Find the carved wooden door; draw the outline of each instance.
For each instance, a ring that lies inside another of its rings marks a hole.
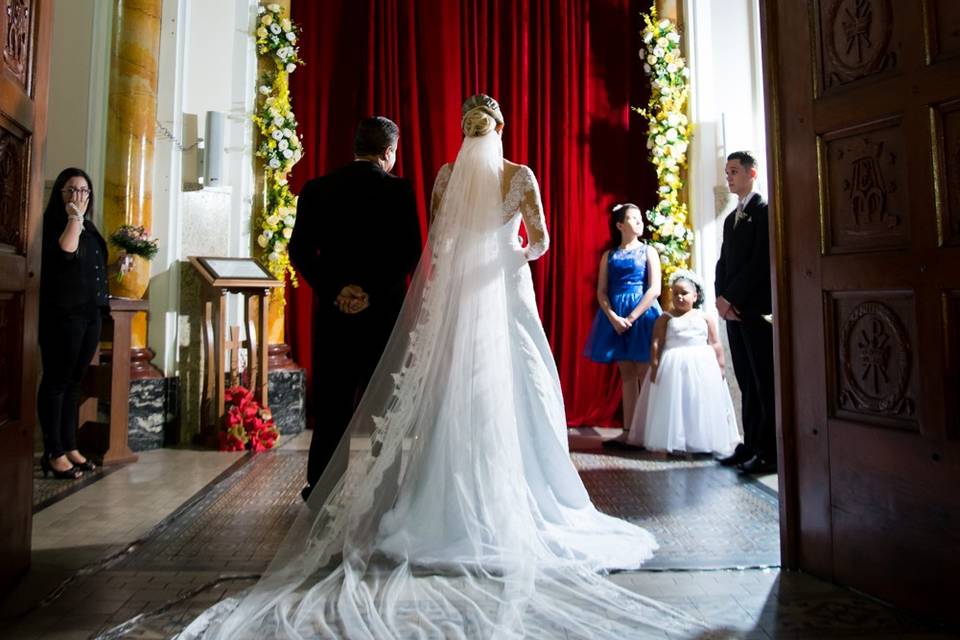
[[[781,2],[763,1],[772,171],[776,269],[782,451],[786,501],[785,556],[790,564],[915,610],[957,620],[956,597],[960,590],[960,230],[960,3],[955,0],[817,0]]]
[[[33,431],[35,427],[36,384],[38,372],[37,323],[43,183],[41,162],[46,123],[47,88],[52,0],[0,0],[0,49],[0,237],[0,506],[0,590],[6,590],[29,566],[32,501]]]

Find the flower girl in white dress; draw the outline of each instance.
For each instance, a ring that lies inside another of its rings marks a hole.
[[[715,320],[702,311],[703,291],[699,277],[691,271],[681,270],[672,274],[670,280],[673,308],[658,319],[653,330],[650,373],[644,384],[628,440],[629,444],[640,445],[651,451],[729,454],[741,440],[729,391],[723,376],[724,356]]]

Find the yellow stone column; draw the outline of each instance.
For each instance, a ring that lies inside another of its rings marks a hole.
[[[680,26],[681,20],[681,8],[678,0],[656,0],[655,3],[658,15],[662,18],[669,19]]]
[[[103,209],[103,225],[106,236],[123,224],[141,225],[150,230],[152,219],[153,160],[162,0],[115,0],[111,44],[107,134],[105,154]],[[146,350],[146,313],[141,313],[133,318],[131,348]],[[123,278],[149,282],[150,263],[138,259],[133,271]],[[109,262],[116,260],[116,251],[111,247]]]

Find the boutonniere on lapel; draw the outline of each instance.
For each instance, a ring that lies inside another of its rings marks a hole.
[[[735,217],[734,224],[735,227],[742,222],[752,222],[752,216],[742,209],[738,208],[735,213]]]

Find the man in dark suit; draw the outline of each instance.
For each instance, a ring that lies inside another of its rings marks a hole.
[[[739,151],[728,155],[725,171],[729,190],[738,197],[737,207],[724,221],[722,248],[716,268],[717,311],[725,320],[735,375],[741,390],[744,441],[731,456],[721,459],[720,465],[737,466],[743,473],[771,473],[777,469],[774,398],[773,335],[769,316],[772,312],[767,202],[753,189],[757,173],[756,160],[749,152]]]
[[[402,306],[407,277],[415,269],[422,248],[416,203],[411,181],[392,176],[399,135],[398,126],[385,117],[371,117],[361,122],[356,132],[354,147],[355,162],[306,183],[299,195],[296,223],[289,246],[291,261],[314,291],[313,332],[313,395],[316,418],[308,459],[307,484],[302,493],[306,499],[331,459],[383,351]]]

